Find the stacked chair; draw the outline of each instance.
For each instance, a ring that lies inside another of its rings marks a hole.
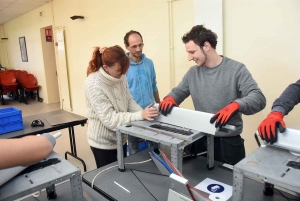
[[[1,103],[3,106],[4,102],[3,94],[8,94],[6,93],[11,92],[12,93],[15,100],[17,100],[19,95],[18,92],[18,85],[15,77],[14,72],[10,71],[1,71],[0,74],[0,87],[1,99]]]
[[[37,95],[37,100],[41,102],[43,101],[43,99],[39,97],[39,90],[40,86],[38,84],[37,86],[37,81],[33,74],[28,74],[28,72],[23,70],[9,70],[5,71],[0,71],[0,86],[1,102],[2,106],[4,104],[4,100],[3,95],[8,94],[6,93],[10,92],[10,96],[19,101],[20,103],[23,102],[28,105],[28,98],[30,97],[33,99],[35,99]],[[35,92],[36,90],[36,94],[35,96]]]
[[[41,102],[43,101],[43,99],[39,97],[39,90],[40,86],[38,84],[37,86],[37,81],[34,76],[35,75],[31,74],[22,73],[21,76],[20,90],[21,94],[21,102],[23,102],[26,104],[28,104],[27,100],[30,95],[32,99],[35,99],[35,96],[33,92],[36,91],[37,96],[37,100]]]

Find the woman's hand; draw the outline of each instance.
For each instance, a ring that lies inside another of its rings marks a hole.
[[[154,120],[154,118],[152,118],[158,116],[159,112],[157,108],[153,108],[152,105],[152,104],[148,105],[142,112],[142,117],[147,120],[152,121]]]

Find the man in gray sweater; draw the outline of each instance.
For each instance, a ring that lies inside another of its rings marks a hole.
[[[191,95],[195,109],[199,111],[216,114],[211,119],[210,123],[216,122],[215,126],[220,128],[216,134],[214,142],[216,160],[234,165],[245,157],[244,140],[240,137],[243,127],[242,114],[251,115],[261,111],[266,106],[266,99],[244,64],[233,60],[223,56],[218,55],[216,51],[217,39],[217,35],[213,32],[202,25],[196,25],[186,34],[181,38],[188,54],[188,60],[192,60],[196,63],[184,76],[182,80],[177,87],[173,88],[160,104],[160,112],[164,115],[170,113],[172,108],[180,104],[190,95]],[[206,150],[206,139],[201,138],[193,144],[191,150],[195,154]],[[236,131],[232,131],[222,128],[227,123],[236,127]]]
[[[277,127],[281,133],[284,132],[286,127],[284,121],[283,122],[283,117],[289,113],[294,107],[296,105],[300,102],[300,80],[297,81],[297,82],[290,85],[286,88],[280,96],[281,97],[277,98],[273,104],[272,108],[272,112],[267,116],[265,120],[262,121],[258,128],[258,131],[262,139],[272,144],[277,141]]]

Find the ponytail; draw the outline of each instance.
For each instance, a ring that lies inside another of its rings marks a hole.
[[[95,47],[91,60],[89,61],[89,65],[87,69],[87,77],[90,73],[98,71],[103,64],[102,58],[102,54],[101,56],[99,49],[100,51],[100,47]]]
[[[104,64],[108,66],[112,66],[113,64],[117,63],[121,64],[122,74],[126,73],[130,65],[130,61],[128,57],[125,52],[120,46],[116,45],[117,46],[108,47],[104,47],[100,49],[100,47],[95,47],[92,57],[93,58],[89,61],[89,65],[87,69],[87,76],[91,73],[98,71]]]

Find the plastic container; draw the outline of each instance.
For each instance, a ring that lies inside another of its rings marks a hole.
[[[0,134],[4,134],[10,132],[24,129],[23,121],[22,116],[22,112],[20,109],[13,107],[10,107],[6,108],[0,109]]]
[[[144,140],[140,140],[142,141],[139,141],[139,151],[141,151],[148,148],[149,146],[148,142]]]
[[[148,148],[149,147],[149,143],[143,139],[140,139],[138,147],[139,149],[139,151],[141,151]],[[127,155],[129,155],[129,147],[127,144]]]

